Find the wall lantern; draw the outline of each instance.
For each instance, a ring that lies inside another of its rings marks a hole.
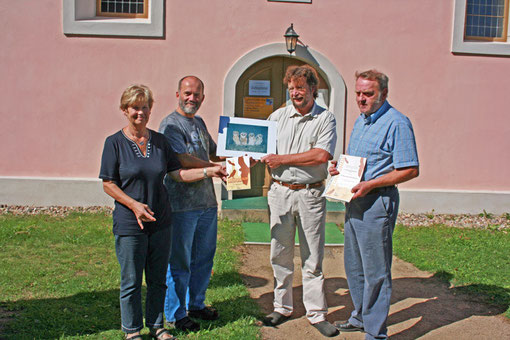
[[[287,29],[284,35],[286,44],[287,51],[291,54],[296,50],[296,48],[299,36],[294,30],[293,28],[293,24],[291,22],[291,26],[287,28]]]

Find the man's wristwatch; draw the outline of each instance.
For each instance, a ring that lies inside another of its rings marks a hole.
[[[203,171],[204,179],[208,178],[207,169],[205,168],[203,168]]]

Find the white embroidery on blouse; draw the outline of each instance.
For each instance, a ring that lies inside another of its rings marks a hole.
[[[149,137],[147,142],[146,155],[144,156],[139,147],[136,143],[132,140],[121,130],[122,133],[127,140],[131,143],[131,147],[137,157],[148,158],[150,157],[151,145],[151,138],[152,136],[150,130],[149,131]]]

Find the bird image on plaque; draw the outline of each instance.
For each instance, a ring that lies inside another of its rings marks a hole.
[[[238,190],[249,189],[251,188],[250,167],[250,156],[241,156],[239,157],[226,158],[226,165],[227,175],[226,186],[227,190]]]
[[[259,159],[264,156],[271,153],[276,153],[276,137],[277,123],[273,121],[234,117],[221,116],[219,124],[217,154],[219,156],[232,157],[249,156],[255,159]]]

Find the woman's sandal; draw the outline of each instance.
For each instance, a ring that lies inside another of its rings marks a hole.
[[[168,330],[164,328],[161,328],[156,330],[152,329],[150,330],[149,335],[153,338],[159,340],[177,340],[177,338],[171,335],[169,331]],[[165,337],[163,336],[167,334],[171,336],[169,337]]]
[[[143,336],[142,338],[141,334],[137,334],[132,336],[128,336],[131,334],[126,333],[125,335],[125,339],[128,340],[143,340]]]

